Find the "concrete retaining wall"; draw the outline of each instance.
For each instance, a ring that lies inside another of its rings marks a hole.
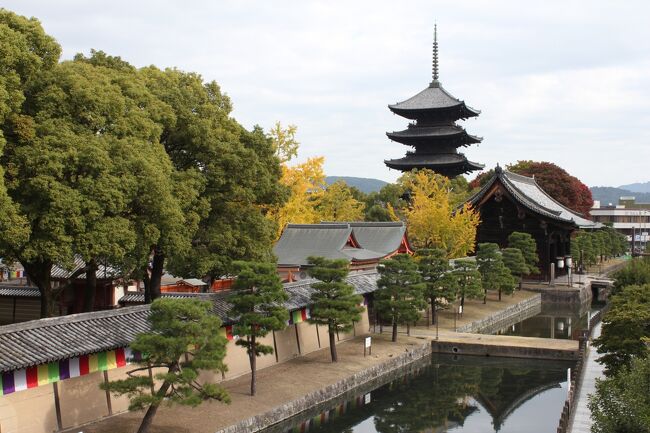
[[[318,413],[322,410],[322,405],[330,405],[332,399],[347,399],[352,396],[369,391],[395,378],[390,374],[396,374],[400,376],[409,371],[404,369],[413,363],[424,359],[428,364],[431,353],[431,344],[427,340],[419,347],[409,350],[382,363],[356,373],[342,380],[277,407],[265,413],[254,416],[219,431],[218,433],[248,433],[257,432],[267,427],[272,426],[306,411]]]
[[[432,341],[432,349],[434,353],[452,354],[459,355],[484,356],[524,358],[570,361],[576,360],[578,356],[577,352],[573,351],[552,349],[541,347],[530,347],[499,345],[493,345],[477,343],[462,343],[452,342]]]
[[[530,298],[508,307],[502,311],[488,317],[462,326],[457,329],[457,332],[492,334],[499,330],[541,313],[542,297],[541,293]]]

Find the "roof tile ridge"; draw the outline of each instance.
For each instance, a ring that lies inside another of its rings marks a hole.
[[[532,180],[535,186],[546,196],[555,203],[565,210],[573,215],[589,221],[594,222],[593,221],[579,214],[575,211],[569,208],[558,201],[551,196],[539,185],[534,177],[533,176]]]
[[[341,223],[335,222],[337,223],[319,224],[321,223],[307,224],[293,224],[291,223],[287,224],[286,228],[300,228],[309,229],[313,228],[320,229],[342,229],[349,228],[349,225],[346,223]]]
[[[0,335],[19,331],[23,331],[60,325],[72,323],[82,323],[86,321],[133,314],[139,313],[150,309],[150,304],[145,305],[131,306],[99,311],[73,314],[69,315],[38,319],[24,322],[0,326]]]
[[[513,189],[527,200],[532,202],[538,207],[544,211],[549,213],[549,214],[553,215],[559,219],[567,221],[567,220],[559,215],[562,213],[548,208],[540,203],[532,199],[520,189],[515,185],[511,182],[510,178],[504,175],[504,179],[507,180],[507,186]],[[540,188],[538,184],[534,183],[526,182],[537,187],[541,191],[548,197],[552,199],[547,193]],[[520,175],[515,176],[520,176],[525,179],[533,179]]]
[[[351,222],[349,223],[351,227],[404,227],[404,222],[400,221],[376,221],[378,222],[370,221],[360,221],[356,222]]]
[[[503,172],[506,176],[512,176],[516,178],[518,178],[522,181],[533,184],[534,183],[536,184],[535,178],[533,177],[526,176],[504,169]]]

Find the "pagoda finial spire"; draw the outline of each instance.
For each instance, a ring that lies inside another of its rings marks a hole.
[[[438,23],[434,24],[434,32],[433,53],[433,57],[432,72],[433,82],[437,82],[439,77],[438,70],[438,53],[437,30],[437,24]]]

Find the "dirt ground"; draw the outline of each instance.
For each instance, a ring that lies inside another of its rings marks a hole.
[[[258,371],[257,396],[249,396],[250,374],[221,383],[231,394],[232,404],[226,405],[216,402],[207,402],[195,408],[177,406],[160,408],[151,428],[151,433],[211,433],[251,416],[268,411],[284,402],[331,384],[361,370],[382,362],[410,347],[429,343],[422,338],[408,337],[401,331],[397,343],[390,343],[390,329],[384,328],[384,334],[373,334],[372,356],[363,357],[363,338],[358,338],[338,344],[339,362],[335,364],[330,362],[329,349],[325,349]],[[456,327],[483,318],[537,294],[525,291],[517,291],[511,296],[505,294],[499,302],[497,293],[488,293],[488,303],[483,305],[482,300],[466,300],[464,315],[456,317]],[[101,433],[129,433],[136,432],[143,415],[142,411],[117,415],[81,428],[73,428],[68,432]],[[454,333],[454,307],[439,313],[440,337],[457,338],[461,335]],[[414,334],[426,335],[431,338],[424,325],[421,333],[414,330]],[[466,334],[470,338],[474,335],[480,339],[482,335]],[[436,328],[431,326],[430,331]]]
[[[487,304],[483,304],[483,299],[466,299],[463,315],[455,314],[458,310],[459,302],[452,304],[446,309],[437,311],[438,324],[439,330],[447,330],[454,331],[454,324],[457,328],[464,325],[487,317],[508,307],[537,295],[537,293],[517,290],[511,295],[502,295],[502,300],[498,302],[498,292],[488,291]],[[418,327],[427,327],[427,318],[429,324],[431,321],[431,317],[426,315],[418,323]],[[384,327],[383,333],[390,333],[390,328]],[[429,325],[430,328],[435,328],[435,325]],[[376,332],[380,332],[378,326]]]
[[[250,386],[250,374],[222,383],[229,392],[233,401],[229,406],[216,402],[207,402],[195,408],[177,406],[160,408],[155,418],[151,429],[151,433],[211,433],[248,417],[268,411],[286,401],[319,389],[362,370],[385,361],[408,348],[429,344],[425,339],[400,335],[396,344],[389,341],[390,335],[373,335],[372,355],[363,357],[363,338],[357,338],[337,344],[339,363],[332,364],[328,348],[258,371],[257,395],[253,397],[249,396]],[[100,433],[129,433],[136,432],[143,415],[142,411],[117,415],[84,427],[70,429],[69,432]]]

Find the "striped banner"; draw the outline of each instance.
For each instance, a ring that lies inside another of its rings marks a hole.
[[[100,371],[110,370],[124,366],[133,361],[139,361],[143,358],[140,353],[133,351],[129,348],[119,348],[114,350],[76,357],[41,365],[33,366],[18,370],[2,373],[0,395],[4,395],[45,385],[67,379],[81,376]]]
[[[290,317],[287,323],[289,325],[300,323],[305,321],[310,318],[311,318],[310,309],[306,307],[299,310],[297,310],[290,312]]]
[[[222,335],[226,337],[228,341],[233,341],[231,340],[239,339],[239,336],[233,334],[233,326],[231,325],[226,325],[228,326],[223,326],[220,331]]]

